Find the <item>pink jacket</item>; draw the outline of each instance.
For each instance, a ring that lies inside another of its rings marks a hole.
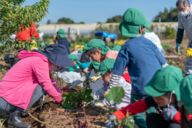
[[[50,96],[57,102],[61,102],[62,100],[61,93],[57,91],[51,81],[49,72],[50,70],[49,62],[47,58],[43,55],[37,52],[33,52],[21,51],[18,56],[21,60],[14,65],[6,74],[0,82],[0,97],[4,98],[6,101],[13,105],[23,109],[27,109],[33,94],[37,86],[37,85],[41,85],[43,88],[48,94]]]

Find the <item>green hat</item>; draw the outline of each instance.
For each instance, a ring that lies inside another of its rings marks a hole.
[[[151,31],[151,27],[152,23],[151,22],[147,22],[145,27],[147,32],[150,32]]]
[[[144,89],[147,94],[153,97],[156,97],[161,96],[167,93],[167,92],[171,92],[174,91],[176,95],[178,101],[180,101],[180,85],[183,78],[182,74],[182,70],[181,69],[174,66],[168,66],[166,67],[161,69],[157,71],[153,77],[150,81],[145,87]]]
[[[103,75],[107,72],[111,70],[113,68],[115,61],[116,60],[108,58],[106,59],[105,60],[101,62],[99,69],[100,74]]]
[[[94,61],[91,62],[91,63],[94,69],[98,71],[100,66],[100,62]]]
[[[68,55],[71,60],[74,61],[78,61],[79,60],[77,56],[78,55],[73,54],[69,54],[71,55]]]
[[[123,19],[121,23],[120,24],[119,28],[122,35],[126,37],[137,37],[137,36],[139,32],[140,27],[143,26],[147,27],[148,23],[145,17],[142,12],[138,10],[133,8],[128,8],[130,9],[127,9],[123,16]]]
[[[65,33],[64,29],[60,29],[57,31],[57,35],[58,34],[60,38],[65,38]]]
[[[111,49],[115,51],[120,51],[121,50],[121,46],[120,45],[116,45]]]
[[[108,50],[109,50],[107,46],[106,46],[104,41],[99,39],[93,39],[91,40],[85,45],[84,50],[87,51],[88,51],[94,48],[98,48],[102,50],[102,54],[106,54]]]
[[[187,110],[187,112],[192,113],[192,101],[191,103],[192,99],[192,75],[189,75],[185,77],[182,82],[180,87],[181,95],[181,101],[182,101],[184,105]]]

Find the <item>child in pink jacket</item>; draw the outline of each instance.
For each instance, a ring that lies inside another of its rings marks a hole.
[[[43,52],[37,52],[39,51],[33,52],[21,51],[18,55],[19,61],[8,71],[0,82],[0,115],[4,114],[8,115],[8,124],[18,128],[30,128],[31,126],[22,122],[20,119],[21,111],[29,108],[40,99],[43,95],[44,90],[48,95],[54,99],[56,103],[61,103],[62,99],[61,94],[55,87],[51,81],[50,76],[50,71],[61,67],[72,66],[72,61],[67,57],[68,55],[65,46],[56,44],[57,45],[52,45],[45,48]]]

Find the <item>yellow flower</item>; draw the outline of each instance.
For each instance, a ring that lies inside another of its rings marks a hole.
[[[36,50],[38,48],[33,46],[32,45],[31,50]]]
[[[124,40],[117,40],[116,44],[121,46],[126,42]]]
[[[75,49],[78,50],[82,50],[84,46],[82,45],[75,45]]]
[[[192,48],[188,48],[186,52],[187,52],[186,55],[187,53],[187,57],[192,57]]]
[[[37,41],[33,40],[32,39],[31,44],[36,44],[36,42]]]
[[[31,48],[29,49],[33,50],[37,49],[37,42],[34,40],[32,40],[31,43]]]

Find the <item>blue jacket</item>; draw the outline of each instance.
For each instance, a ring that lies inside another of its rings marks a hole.
[[[120,51],[116,60],[112,73],[118,75],[122,75],[126,67],[128,68],[129,73],[131,77],[132,83],[132,94],[141,95],[145,95],[144,88],[144,87],[150,80],[156,71],[162,67],[162,65],[166,64],[166,60],[165,59],[154,44],[149,40],[142,36],[137,38],[131,39],[125,43],[125,44]]]

